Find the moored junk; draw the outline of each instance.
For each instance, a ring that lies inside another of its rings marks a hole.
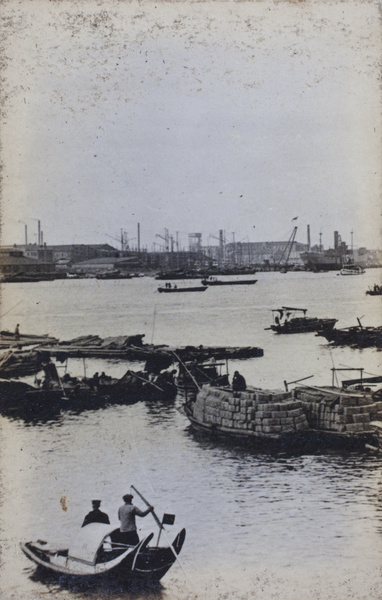
[[[382,348],[382,326],[375,327],[369,326],[363,326],[359,318],[358,321],[360,325],[340,329],[323,327],[316,335],[325,337],[331,343],[339,345],[348,345],[356,347],[371,347]]]
[[[273,309],[272,311],[274,322],[269,328],[279,334],[286,334],[312,332],[318,331],[324,328],[329,329],[333,328],[338,319],[328,318],[306,317],[307,309],[282,306],[281,309]]]
[[[154,401],[170,401],[176,399],[177,389],[174,379],[174,370],[154,370],[138,372],[129,370],[120,378],[115,378],[105,374],[96,372],[92,377],[74,377],[67,373],[61,378],[58,374],[56,366],[53,362],[48,362],[43,366],[44,376],[40,378],[35,377],[35,384],[33,385],[13,379],[0,379],[0,411],[6,414],[10,412],[22,416],[26,414],[54,414],[62,410],[82,410],[98,408],[111,404],[131,404],[141,400]]]
[[[195,401],[186,403],[185,412],[194,429],[216,436],[261,445],[274,444],[278,446],[321,447],[331,446],[364,447],[366,443],[375,444],[375,428],[370,424],[376,420],[382,420],[382,400],[381,393],[359,384],[354,390],[350,386],[344,387],[329,386],[325,387],[300,386],[291,391],[267,390],[252,387],[236,393],[229,387],[219,388],[206,384],[197,395]]]

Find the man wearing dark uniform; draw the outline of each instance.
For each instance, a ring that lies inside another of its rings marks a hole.
[[[110,524],[108,515],[100,510],[101,500],[93,500],[92,502],[93,510],[88,513],[85,517],[82,526],[83,527],[91,523],[99,523]]]

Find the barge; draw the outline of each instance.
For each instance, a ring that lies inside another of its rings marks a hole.
[[[382,420],[382,397],[368,388],[356,389],[335,386],[319,387],[303,385],[291,391],[275,390],[266,390],[250,386],[245,391],[235,392],[229,387],[217,387],[207,384],[197,393],[196,399],[186,402],[184,409],[193,429],[221,439],[231,440],[262,447],[271,445],[279,448],[296,447],[300,449],[332,447],[359,448],[376,444],[376,434],[372,422]]]

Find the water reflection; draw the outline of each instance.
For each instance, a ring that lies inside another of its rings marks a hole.
[[[29,577],[32,582],[36,582],[44,585],[47,589],[47,593],[52,594],[63,592],[69,592],[72,594],[80,595],[82,599],[97,600],[105,600],[117,598],[129,600],[160,600],[163,596],[164,589],[161,583],[138,581],[123,582],[114,576],[103,575],[98,577],[73,577],[47,571],[41,567],[39,565]]]
[[[254,448],[193,433],[185,416],[178,411],[183,399],[179,396],[174,403],[141,402],[84,409],[0,417],[2,440],[2,532],[4,587],[8,599],[43,600],[47,593],[58,600],[160,599],[171,600],[241,598],[296,600],[300,598],[380,598],[382,549],[382,459],[379,455],[302,447],[295,450]],[[125,331],[148,331],[155,301],[158,305],[154,343],[259,346],[265,349],[264,357],[230,365],[231,374],[237,367],[251,384],[272,389],[283,387],[281,383],[315,373],[314,385],[329,384],[332,361],[379,372],[381,354],[371,349],[330,349],[313,335],[285,340],[266,331],[275,296],[286,306],[296,298],[313,313],[338,317],[342,328],[354,324],[354,315],[368,313],[367,324],[380,324],[380,309],[371,314],[366,305],[363,281],[343,281],[324,274],[260,275],[256,292],[249,300],[243,292],[225,290],[211,298],[178,299],[178,304],[169,306],[168,299],[155,297],[149,280],[133,287],[127,303],[125,295],[110,294],[114,286],[103,286],[95,293],[89,293],[92,282],[77,286],[75,299],[54,286],[37,287],[49,314],[51,333],[64,340],[94,331],[103,338]],[[187,587],[182,571],[174,565],[157,590],[125,590],[109,581],[97,589],[50,576],[40,579],[19,549],[19,542],[39,538],[54,540],[61,534],[73,540],[93,497],[102,497],[104,511],[115,518],[122,496],[132,482],[153,502],[158,512],[176,513],[177,525],[187,527],[187,538],[181,558],[191,584]],[[44,330],[47,312],[30,305],[24,317],[25,329]],[[115,375],[120,376],[127,366],[115,365]],[[101,370],[95,359],[88,370]],[[67,499],[65,513],[60,502],[63,496]],[[349,287],[361,285],[360,289],[349,293]]]

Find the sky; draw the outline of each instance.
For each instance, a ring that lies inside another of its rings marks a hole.
[[[126,0],[5,0],[2,9],[2,72],[4,79],[2,99],[1,158],[3,162],[1,244],[24,243],[26,224],[29,243],[37,242],[38,219],[46,244],[97,243],[117,244],[123,229],[132,246],[137,245],[137,228],[140,223],[141,245],[149,250],[162,244],[166,228],[186,249],[190,232],[201,232],[203,245],[215,245],[221,229],[229,241],[286,241],[297,224],[297,241],[306,242],[309,223],[312,243],[318,243],[320,232],[325,247],[333,246],[334,229],[356,247],[381,248],[381,93],[380,89],[381,19],[378,1],[216,1],[138,2]]]

